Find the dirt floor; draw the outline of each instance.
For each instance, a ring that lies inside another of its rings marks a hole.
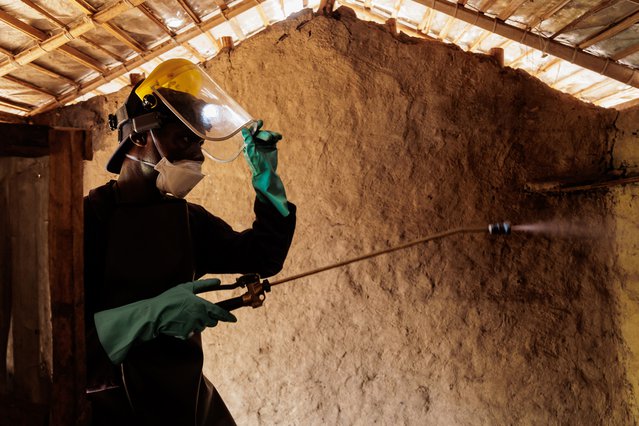
[[[299,207],[297,234],[280,278],[452,228],[506,219],[516,224],[559,220],[588,231],[587,236],[514,234],[508,237],[460,235],[274,288],[263,308],[237,310],[238,323],[206,331],[206,373],[216,385],[240,424],[360,425],[633,424],[632,397],[623,362],[624,355],[613,282],[617,277],[611,197],[606,191],[553,195],[525,192],[526,183],[602,173],[611,163],[609,137],[617,113],[583,103],[551,89],[523,72],[501,67],[490,57],[466,53],[453,46],[398,37],[385,27],[358,20],[344,7],[329,18],[304,12],[255,36],[206,65],[212,76],[269,129],[281,131],[280,170],[290,199]],[[241,158],[230,165],[207,164],[207,177],[189,197],[239,229],[251,226],[253,196],[248,169]],[[122,93],[41,118],[72,126],[90,118],[94,124],[95,160],[87,165],[86,189],[102,183],[109,176],[100,170],[114,147],[115,136],[106,132],[106,116],[122,98]]]

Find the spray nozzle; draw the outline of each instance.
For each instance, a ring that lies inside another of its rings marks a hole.
[[[509,235],[511,232],[511,224],[508,222],[498,222],[500,223],[489,224],[488,226],[488,230],[489,234],[494,235]]]

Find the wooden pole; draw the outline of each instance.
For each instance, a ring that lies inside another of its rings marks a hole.
[[[83,151],[85,132],[80,130],[50,130],[49,135],[50,144],[49,221],[49,251],[50,287],[52,318],[53,378],[50,411],[50,426],[83,425],[88,422],[88,406],[85,395],[86,368],[85,360],[83,280]]]

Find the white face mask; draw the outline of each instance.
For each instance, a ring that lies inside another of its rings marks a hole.
[[[198,161],[188,160],[181,160],[174,163],[169,162],[164,156],[155,166],[154,169],[159,172],[156,182],[157,189],[165,193],[169,193],[179,198],[183,198],[202,180],[204,176],[201,172],[202,163]]]
[[[169,193],[179,198],[183,198],[202,180],[205,175],[201,173],[202,162],[190,160],[182,160],[171,163],[164,157],[156,164],[141,160],[126,153],[126,157],[132,160],[140,162],[154,168],[159,174],[156,180],[156,185],[159,190],[164,193]]]

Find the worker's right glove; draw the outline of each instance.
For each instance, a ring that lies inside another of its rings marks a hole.
[[[149,341],[161,334],[172,336],[182,339],[187,339],[195,332],[201,332],[207,327],[214,327],[219,321],[236,322],[235,316],[222,308],[196,295],[198,293],[209,291],[220,284],[220,279],[209,279],[184,283],[170,289],[153,298],[143,300],[119,307],[95,313],[94,318],[99,339],[111,360],[115,364],[121,363],[125,358],[129,350],[136,341]]]

